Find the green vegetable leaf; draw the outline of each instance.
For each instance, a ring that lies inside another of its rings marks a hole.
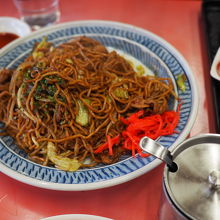
[[[181,91],[185,92],[186,88],[185,82],[186,80],[186,76],[183,74],[178,74],[177,77],[177,84]]]

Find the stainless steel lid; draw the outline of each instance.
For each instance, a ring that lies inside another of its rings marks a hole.
[[[220,135],[216,134],[205,134],[189,138],[181,144],[172,152],[173,161],[177,164],[178,168],[177,172],[170,172],[167,166],[164,171],[164,181],[166,189],[172,201],[180,210],[193,219],[220,219]]]

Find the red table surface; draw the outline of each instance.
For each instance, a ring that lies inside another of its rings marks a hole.
[[[215,132],[215,121],[213,114],[212,96],[210,86],[209,68],[206,47],[201,18],[201,1],[177,1],[121,0],[82,0],[78,1],[70,0],[60,0],[61,18],[60,22],[95,19],[102,20],[109,20],[127,23],[141,27],[154,33],[163,38],[175,47],[185,58],[188,62],[195,76],[198,86],[200,101],[197,118],[189,136],[191,136],[202,133]],[[126,183],[108,188],[90,191],[76,192],[64,192],[47,190],[33,187],[19,182],[9,177],[4,174],[0,173],[0,219],[5,220],[35,220],[48,216],[64,214],[87,214],[101,216],[119,220],[152,220],[157,219],[159,208],[162,189],[162,182],[163,164],[148,173]],[[13,4],[12,0],[0,0],[0,16],[9,16],[18,17],[18,14]]]

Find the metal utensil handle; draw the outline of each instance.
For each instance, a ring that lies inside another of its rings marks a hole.
[[[143,137],[140,141],[139,145],[143,151],[148,153],[152,155],[165,162],[169,168],[169,169],[171,172],[175,172],[177,171],[177,167],[176,163],[173,162],[171,153],[170,152],[167,148],[163,147],[163,146],[152,139],[147,137]]]

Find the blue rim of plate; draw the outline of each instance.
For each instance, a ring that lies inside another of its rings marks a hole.
[[[164,40],[156,35],[143,29],[127,24],[116,22],[97,20],[90,20],[86,21],[80,21],[63,23],[40,30],[20,39],[16,40],[5,47],[0,52],[0,68],[12,66],[29,53],[34,43],[40,40],[44,36],[48,36],[49,42],[54,40],[58,43],[72,36],[96,34],[119,37],[136,43],[145,48],[156,56],[169,70],[173,76],[175,81],[179,73],[186,75],[186,91],[183,92],[176,86],[177,93],[182,102],[180,113],[180,121],[176,130],[179,132],[168,136],[163,136],[158,139],[160,143],[171,150],[185,139],[189,133],[192,127],[196,117],[199,103],[197,87],[193,74],[184,58],[177,50]],[[130,157],[111,165],[98,167],[90,169],[84,169],[74,172],[67,172],[53,168],[42,166],[26,159],[26,155],[13,143],[13,138],[6,136],[0,139],[0,171],[13,178],[24,183],[38,187],[56,190],[71,191],[82,191],[103,188],[126,182],[148,172],[159,165],[161,161],[152,156],[146,158],[138,157]]]

